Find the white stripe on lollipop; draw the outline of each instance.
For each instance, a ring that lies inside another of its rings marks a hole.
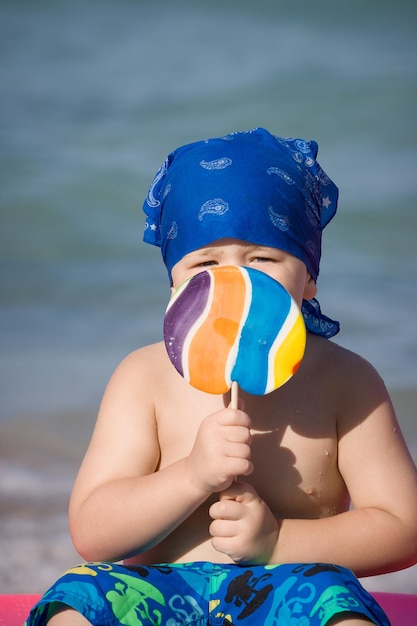
[[[298,307],[293,299],[291,297],[290,308],[286,318],[277,335],[270,349],[268,356],[268,373],[266,385],[264,393],[266,394],[271,392],[276,388],[275,381],[275,357],[282,344],[294,325],[300,313]],[[283,384],[287,381],[283,381]]]
[[[225,366],[225,378],[228,389],[232,388],[232,383],[237,381],[232,381],[231,374],[236,363],[239,350],[239,346],[242,333],[244,327],[249,313],[252,297],[252,283],[248,271],[243,267],[238,267],[239,270],[244,280],[245,286],[245,296],[243,308],[239,323],[238,331],[234,342],[229,352]]]

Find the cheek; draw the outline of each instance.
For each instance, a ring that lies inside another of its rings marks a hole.
[[[177,269],[176,271],[172,270],[172,285],[171,289],[176,290],[188,279],[203,271],[205,268],[192,268],[194,269],[183,270]]]
[[[171,289],[174,291],[183,283],[187,276],[186,272],[174,267],[171,273],[171,282],[172,284]]]
[[[305,274],[301,275],[298,273],[291,273],[293,272],[280,276],[274,276],[284,287],[291,295],[300,308],[303,299],[310,299],[315,296],[316,290],[314,281],[310,287]]]
[[[299,297],[301,297],[303,293],[303,284],[300,279],[293,275],[288,273],[282,272],[283,273],[278,273],[272,276],[274,278],[291,294],[294,299],[298,301]]]

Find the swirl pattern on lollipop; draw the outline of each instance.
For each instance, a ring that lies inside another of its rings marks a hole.
[[[300,365],[305,349],[306,331],[302,315],[295,302],[282,285],[263,272],[250,268],[231,266],[218,266],[202,272],[189,279],[174,293],[166,310],[164,322],[164,340],[170,360],[186,381],[199,390],[215,394],[227,393],[234,381],[246,392],[256,395],[262,395],[272,392],[290,379]]]

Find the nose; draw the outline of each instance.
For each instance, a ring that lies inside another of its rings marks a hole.
[[[247,265],[247,264],[243,255],[237,252],[235,253],[231,253],[223,257],[220,264],[224,266],[243,266]]]

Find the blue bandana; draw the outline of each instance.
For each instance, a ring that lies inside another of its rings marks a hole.
[[[170,278],[172,268],[184,255],[224,237],[236,238],[256,244],[278,248],[290,253],[302,260],[315,281],[319,273],[322,230],[336,213],[338,189],[316,161],[318,146],[316,142],[274,136],[264,129],[256,129],[246,132],[240,132],[183,146],[171,153],[156,174],[143,207],[146,215],[144,241],[160,247]],[[302,308],[307,330],[331,338],[339,331],[339,324],[323,315],[316,298],[304,303]]]

